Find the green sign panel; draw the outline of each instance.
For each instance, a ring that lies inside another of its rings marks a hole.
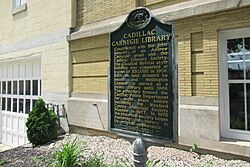
[[[110,69],[111,89],[110,88],[111,96],[110,106],[111,110],[111,130],[132,134],[139,134],[145,136],[156,138],[166,138],[172,140],[173,138],[173,103],[172,94],[173,90],[172,85],[172,25],[162,23],[153,17],[147,9],[143,8],[138,8],[130,13],[124,23],[115,31],[110,34],[110,60],[111,65]]]

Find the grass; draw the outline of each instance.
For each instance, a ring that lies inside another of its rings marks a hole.
[[[87,167],[108,167],[105,163],[104,165],[102,158],[99,156],[95,155],[94,157],[88,160],[86,160],[85,165]]]
[[[208,161],[207,161],[205,165],[202,167],[212,167],[213,164],[211,160],[210,160]]]
[[[6,160],[0,159],[0,166],[2,166],[8,162]]]
[[[52,167],[77,167],[82,166],[82,163],[80,157],[81,157],[81,153],[83,150],[80,143],[76,140],[78,139],[76,137],[73,141],[69,141],[61,145],[55,152],[55,157],[53,161],[49,166]]]
[[[194,142],[189,150],[191,152],[196,152],[198,148],[198,145],[195,143]]]

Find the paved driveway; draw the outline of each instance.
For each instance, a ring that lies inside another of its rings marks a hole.
[[[2,152],[10,149],[13,148],[4,144],[0,143],[0,152]]]

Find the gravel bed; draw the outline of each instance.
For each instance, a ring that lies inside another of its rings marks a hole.
[[[0,153],[0,159],[6,160],[8,162],[3,167],[38,167],[42,166],[46,167],[50,163],[53,156],[53,151],[61,146],[61,144],[67,142],[76,138],[81,144],[83,150],[82,155],[83,160],[96,156],[102,157],[104,162],[107,164],[114,164],[122,159],[126,164],[132,164],[132,153],[131,155],[132,149],[131,143],[123,139],[113,139],[108,137],[102,136],[85,136],[76,134],[72,134],[50,144],[38,147],[33,148],[29,145],[23,147],[19,147],[11,150]],[[212,155],[202,155],[195,153],[188,152],[183,150],[167,147],[162,147],[152,146],[148,148],[148,156],[150,161],[157,160],[161,161],[157,166],[167,165],[171,167],[205,167],[209,166],[214,167],[250,167],[250,163],[245,161],[239,160],[225,160]]]

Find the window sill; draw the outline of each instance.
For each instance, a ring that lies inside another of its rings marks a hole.
[[[22,5],[12,9],[12,15],[14,15],[27,10],[27,3],[26,3],[22,4]]]

